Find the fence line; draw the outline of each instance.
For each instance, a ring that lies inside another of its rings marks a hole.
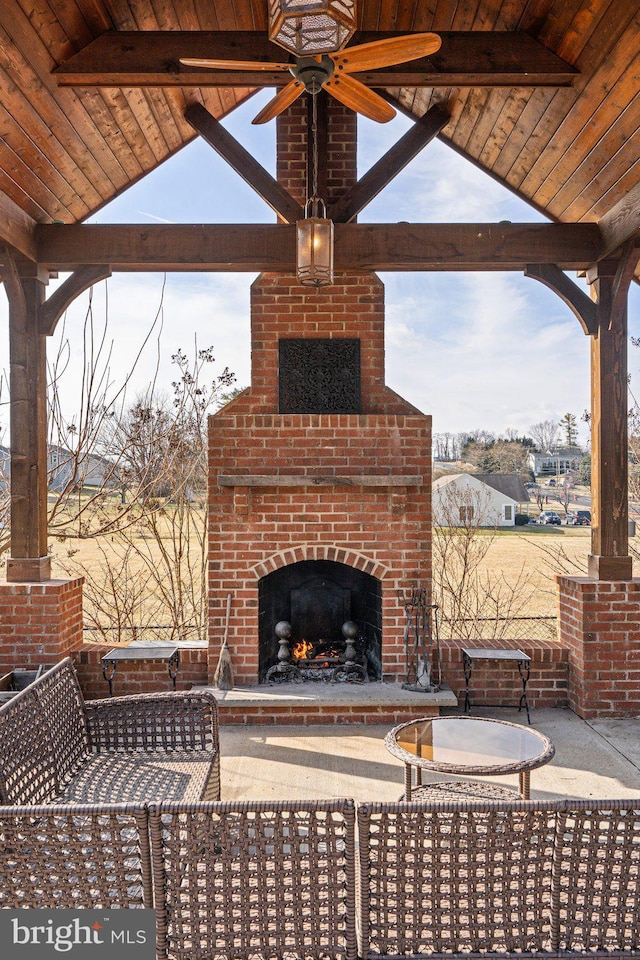
[[[442,639],[475,639],[544,640],[557,640],[557,616],[525,617],[521,616],[507,617],[484,617],[460,619],[449,619],[439,613],[439,634]]]
[[[153,642],[180,642],[202,640],[206,639],[200,635],[200,629],[196,624],[172,625],[149,624],[125,625],[110,626],[104,625],[83,625],[83,632],[88,642],[101,643],[108,639],[110,634],[116,634],[116,638],[107,642],[128,644],[134,641]]]

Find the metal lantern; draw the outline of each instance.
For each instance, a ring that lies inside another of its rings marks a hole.
[[[336,52],[349,40],[356,28],[356,0],[269,0],[268,5],[269,27],[269,38],[296,56],[308,56]]]
[[[332,221],[326,217],[326,211],[324,203],[316,198],[310,198],[305,205],[305,218],[296,223],[296,244],[297,278],[302,285],[318,287],[333,284],[333,275],[334,226]],[[325,216],[317,216],[321,212]],[[314,214],[309,216],[310,211]]]

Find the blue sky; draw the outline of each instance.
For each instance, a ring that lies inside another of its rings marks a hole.
[[[572,314],[557,296],[537,282],[515,273],[382,273],[386,289],[387,383],[424,412],[432,414],[434,433],[487,429],[499,434],[510,428],[524,434],[532,424],[571,412],[579,418],[589,406],[589,343]],[[169,387],[173,374],[169,356],[179,347],[189,354],[196,339],[199,347],[214,346],[218,363],[235,371],[240,385],[248,385],[250,376],[249,288],[255,274],[169,274],[165,280],[160,274],[118,274],[93,290],[93,309],[96,326],[107,325],[106,340],[112,344],[108,375],[114,387],[122,381],[153,322],[161,333],[158,346],[155,333],[139,361],[128,388],[130,398],[145,388],[159,363],[158,384]],[[275,222],[271,209],[204,143],[198,139],[91,218],[89,222]],[[360,215],[360,222],[414,222],[534,221],[542,219],[535,211],[438,141],[426,148]],[[271,94],[266,90],[236,110],[224,124],[273,174],[275,166],[275,123],[253,128],[250,121]],[[88,293],[73,304],[58,335],[74,343],[62,385],[62,396],[68,416],[78,406],[82,363],[81,334],[88,303]],[[409,120],[400,116],[389,124],[359,123],[359,168],[362,175],[408,127]],[[640,291],[635,284],[630,295],[629,324],[632,336],[640,333]],[[8,368],[6,299],[0,294],[0,347]],[[640,369],[640,351],[630,348],[631,374]],[[0,409],[0,432],[9,419]],[[58,345],[51,341],[48,355],[54,356]],[[589,432],[581,426],[581,439],[586,440]]]

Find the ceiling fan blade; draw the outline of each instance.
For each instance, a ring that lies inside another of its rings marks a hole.
[[[276,63],[261,61],[253,62],[249,61],[220,60],[212,58],[180,58],[180,63],[186,66],[197,67],[201,67],[213,69],[247,71],[284,72],[289,69],[290,64]]]
[[[324,83],[323,87],[338,100],[348,107],[372,120],[383,123],[393,119],[396,113],[394,109],[383,98],[356,79],[345,74],[335,75]]]
[[[265,106],[252,121],[253,124],[259,124],[266,123],[280,114],[296,100],[306,90],[302,82],[294,79],[280,90]]]
[[[331,55],[337,70],[349,73],[366,71],[397,64],[427,56],[436,52],[441,47],[441,39],[436,33],[422,33],[381,40],[348,48]]]

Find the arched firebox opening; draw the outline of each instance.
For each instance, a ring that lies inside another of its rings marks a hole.
[[[305,560],[276,570],[261,579],[258,586],[259,614],[259,683],[265,682],[269,670],[277,664],[280,645],[275,626],[284,621],[291,625],[289,644],[292,661],[301,668],[305,679],[326,679],[344,654],[345,638],[341,628],[349,620],[358,627],[355,642],[357,662],[364,664],[368,680],[380,680],[382,676],[381,650],[382,640],[381,617],[381,585],[379,580],[367,573],[342,563],[326,560]]]

